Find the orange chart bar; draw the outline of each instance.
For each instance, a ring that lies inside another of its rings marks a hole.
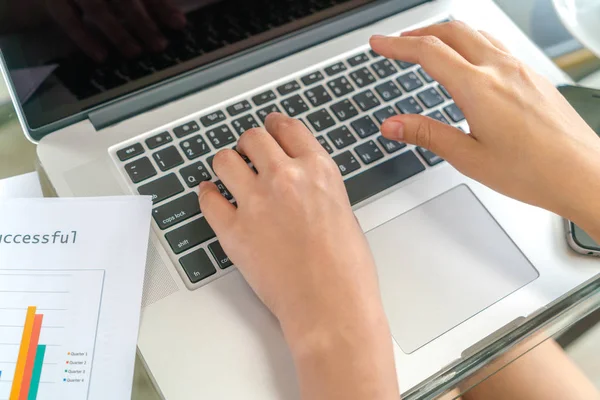
[[[27,361],[27,355],[33,331],[36,308],[34,305],[27,308],[27,313],[17,362],[10,396],[10,400],[19,400],[24,372]]]
[[[38,348],[40,334],[43,317],[43,314],[36,314],[34,318],[33,330],[32,333],[28,351],[25,368],[19,398],[21,400],[27,400],[29,394],[35,359]]]

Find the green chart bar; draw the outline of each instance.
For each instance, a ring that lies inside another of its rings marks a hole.
[[[28,400],[36,400],[39,388],[43,363],[46,349],[46,345],[38,345],[32,375],[30,388],[28,398]]]

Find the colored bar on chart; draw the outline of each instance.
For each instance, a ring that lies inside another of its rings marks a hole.
[[[34,366],[34,362],[36,358],[36,354],[38,346],[42,323],[43,318],[43,314],[36,314],[34,318],[34,323],[25,368],[22,381],[21,389],[19,397],[20,400],[27,400],[28,398],[31,380]]]
[[[19,400],[19,396],[21,391],[21,386],[27,360],[27,355],[33,330],[36,308],[35,306],[30,306],[27,310],[26,318],[21,342],[14,376],[13,380],[13,384],[11,389],[10,400]]]
[[[46,345],[38,345],[37,348],[36,354],[29,393],[27,400],[36,400],[38,392],[41,376],[42,368],[44,360],[46,349]]]

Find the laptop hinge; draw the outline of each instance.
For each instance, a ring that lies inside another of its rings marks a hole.
[[[388,0],[377,2],[322,22],[240,54],[236,56],[173,78],[143,91],[134,93],[118,100],[107,104],[100,108],[89,113],[88,117],[95,129],[99,130],[184,96],[206,88],[228,79],[323,42],[373,23],[390,16],[414,7],[434,0]]]

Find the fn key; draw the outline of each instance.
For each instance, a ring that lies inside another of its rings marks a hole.
[[[199,249],[181,258],[180,263],[191,283],[196,283],[216,273],[216,270],[206,252],[204,249]]]

